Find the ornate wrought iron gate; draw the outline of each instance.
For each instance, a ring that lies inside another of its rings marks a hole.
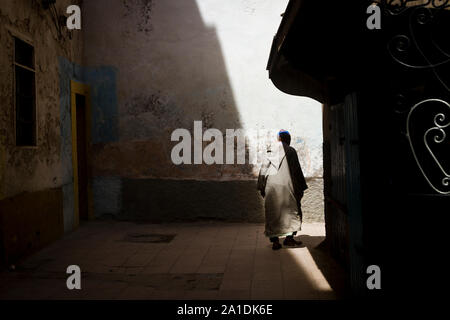
[[[365,265],[376,264],[380,261],[386,271],[387,285],[395,292],[403,292],[412,285],[418,287],[429,286],[430,282],[423,278],[417,278],[423,271],[438,270],[441,265],[435,266],[436,258],[447,248],[443,244],[446,229],[442,222],[446,219],[442,214],[450,211],[450,80],[450,44],[448,32],[450,28],[450,1],[439,0],[403,1],[380,1],[382,16],[382,29],[376,34],[366,31],[363,35],[369,37],[365,47],[373,51],[368,53],[368,59],[377,60],[371,69],[373,79],[369,86],[361,89],[360,113],[362,185],[363,199],[365,251],[372,253],[366,256]],[[418,233],[433,235],[438,241],[431,247]],[[420,259],[416,256],[420,251]]]
[[[399,74],[404,76],[403,81],[405,85],[393,93],[395,103],[394,110],[398,126],[402,128],[401,134],[406,141],[415,163],[428,187],[408,189],[413,193],[419,193],[443,195],[450,195],[450,139],[446,136],[450,125],[450,106],[448,102],[450,93],[450,45],[449,36],[450,24],[449,18],[450,1],[436,0],[427,0],[418,5],[416,0],[414,6],[407,6],[414,1],[403,1],[397,6],[392,6],[396,1],[383,1],[385,17],[390,28],[387,49],[389,56],[398,66]]]

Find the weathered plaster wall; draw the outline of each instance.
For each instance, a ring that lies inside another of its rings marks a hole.
[[[281,20],[280,14],[284,11],[288,1],[254,0],[232,0],[228,1],[206,0],[167,0],[163,1],[141,0],[86,0],[84,4],[83,13],[85,37],[84,64],[88,67],[107,66],[116,70],[116,99],[111,105],[112,113],[98,116],[102,120],[92,126],[99,136],[112,138],[95,140],[93,145],[94,203],[96,215],[109,214],[127,216],[133,215],[129,195],[143,185],[150,196],[133,199],[140,208],[148,207],[148,216],[155,215],[154,197],[162,196],[172,190],[184,190],[173,186],[178,180],[215,182],[215,187],[203,189],[202,199],[216,199],[219,203],[236,190],[235,181],[250,181],[239,185],[241,195],[244,200],[249,193],[256,193],[253,180],[259,168],[249,165],[174,165],[170,159],[171,149],[176,143],[170,141],[170,134],[177,128],[186,128],[192,132],[194,120],[202,120],[204,128],[233,129],[258,130],[263,133],[272,128],[287,129],[293,134],[293,145],[298,151],[303,169],[313,185],[305,196],[304,209],[314,217],[322,216],[323,200],[320,179],[322,175],[322,156],[321,105],[311,99],[289,96],[277,90],[269,80],[265,69],[272,39]],[[96,125],[111,123],[112,136]],[[183,202],[184,196],[173,192],[172,203]],[[249,138],[248,144],[262,144],[258,139]],[[203,206],[204,210],[218,213],[214,205],[210,208]],[[261,208],[261,198],[255,198],[257,208]],[[241,218],[248,218],[243,212]]]
[[[2,246],[4,251],[0,259],[0,264],[7,263],[14,263],[28,254],[33,252],[39,249],[62,236],[63,232],[63,227],[62,202],[63,198],[61,188],[55,188],[29,193],[22,193],[16,196],[6,198],[0,201],[0,206],[3,212],[0,216],[0,222],[2,234]]]
[[[41,1],[31,0],[2,0],[0,4],[0,127],[0,201],[2,207],[0,211],[1,228],[0,232],[6,247],[19,252],[11,252],[12,256],[18,257],[25,247],[38,247],[61,235],[65,224],[71,225],[67,218],[73,218],[73,197],[70,193],[71,173],[63,171],[63,163],[68,160],[64,158],[66,147],[61,136],[63,122],[71,120],[61,116],[60,94],[67,94],[68,83],[60,81],[60,73],[59,56],[81,64],[82,56],[82,32],[68,33],[66,28],[59,34],[49,11],[42,8]],[[35,62],[37,126],[37,147],[19,147],[15,146],[14,79],[13,67],[14,57],[14,36],[29,42],[34,46]],[[62,0],[57,2],[56,7],[60,14],[64,15],[68,4],[79,4],[80,0]]]
[[[63,56],[70,60],[80,62],[82,48],[81,33],[74,33],[71,40],[65,32],[63,38],[59,39],[57,31],[48,10],[43,10],[39,1],[18,0],[20,1],[5,0],[0,3],[0,41],[2,48],[0,52],[0,90],[2,107],[0,113],[0,142],[2,158],[2,174],[0,198],[5,198],[26,191],[30,192],[49,188],[60,187],[63,183],[61,169],[60,118],[59,92],[60,86],[58,57]],[[37,148],[15,147],[14,122],[14,86],[13,75],[14,49],[13,35],[32,42],[35,50],[37,128]],[[69,5],[79,1],[58,1],[57,7],[61,14],[65,13],[65,8]]]

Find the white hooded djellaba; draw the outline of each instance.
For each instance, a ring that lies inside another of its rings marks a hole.
[[[296,150],[285,143],[279,142],[273,152],[268,151],[267,156],[259,174],[258,181],[258,188],[265,199],[265,235],[268,237],[276,237],[285,236],[301,230],[302,219],[302,215],[300,203],[303,192],[308,188],[300,166]]]

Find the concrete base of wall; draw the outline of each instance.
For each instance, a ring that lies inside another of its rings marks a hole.
[[[138,219],[148,219],[160,221],[182,220],[213,219],[232,221],[246,221],[259,222],[263,221],[263,203],[260,196],[256,191],[256,183],[252,181],[206,181],[184,180],[144,180],[126,179],[122,181],[123,191],[123,204],[121,216],[125,218]]]
[[[187,180],[149,179],[122,179],[114,177],[96,177],[93,182],[94,210],[96,218],[111,217],[124,220],[156,222],[185,221],[192,221],[202,219],[209,219],[230,221],[264,222],[264,202],[256,189],[256,181],[252,180],[242,181],[209,181]],[[308,183],[309,187],[302,201],[302,205],[305,222],[323,222],[323,184],[322,179],[309,179]]]
[[[0,201],[0,239],[2,249],[1,264],[7,264],[14,263],[31,253],[39,249],[62,236],[64,231],[63,216],[63,195],[61,187],[37,192],[25,193],[9,198]]]
[[[302,202],[303,220],[306,222],[324,222],[324,203],[323,182],[323,178],[312,178],[307,180],[308,188],[305,192]]]

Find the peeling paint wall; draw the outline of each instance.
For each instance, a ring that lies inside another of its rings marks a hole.
[[[68,96],[70,83],[60,82],[60,73],[59,56],[81,64],[83,45],[81,32],[69,32],[65,29],[58,30],[50,12],[42,7],[41,1],[33,0],[2,0],[0,4],[0,124],[0,202],[3,207],[0,211],[0,235],[5,243],[5,248],[34,248],[44,244],[61,235],[65,224],[71,224],[65,218],[64,212],[68,212],[72,206],[71,216],[73,219],[73,193],[70,189],[72,174],[63,170],[63,164],[69,160],[61,129],[65,122],[70,122],[70,116],[61,112],[60,103],[60,94]],[[32,44],[34,48],[35,66],[37,137],[37,147],[17,147],[15,141],[14,76],[14,36]],[[56,9],[60,15],[64,15],[68,4],[80,4],[80,0],[57,0]],[[11,257],[19,257],[22,252],[11,252]],[[37,240],[36,234],[46,241]],[[26,199],[26,203],[16,199]]]
[[[61,170],[60,107],[59,101],[60,89],[58,57],[63,56],[70,60],[81,62],[82,42],[81,33],[73,33],[71,40],[65,32],[63,39],[58,39],[58,33],[48,10],[44,10],[39,1],[22,0],[18,1],[6,0],[0,4],[0,41],[2,48],[0,52],[0,89],[2,107],[0,113],[1,140],[3,173],[1,187],[1,199],[26,191],[32,192],[49,188],[59,187],[63,184]],[[33,43],[35,54],[36,86],[37,131],[37,148],[16,147],[14,129],[14,83],[13,78],[14,46],[13,35]],[[65,7],[79,1],[58,1],[57,8],[61,14],[65,13]]]
[[[88,0],[84,2],[83,15],[85,34],[83,61],[85,67],[107,66],[116,70],[116,101],[110,105],[117,117],[98,115],[100,121],[92,126],[98,136],[109,137],[102,125],[114,118],[114,139],[93,141],[93,186],[95,215],[132,216],[130,198],[124,199],[140,184],[150,195],[136,198],[136,206],[148,209],[146,217],[151,218],[167,212],[176,213],[172,208],[177,201],[184,204],[184,198],[174,191],[172,201],[163,206],[156,206],[152,203],[171,190],[163,189],[170,186],[175,190],[183,190],[166,181],[209,181],[217,183],[215,187],[201,188],[205,193],[202,197],[220,200],[236,190],[235,181],[249,181],[239,185],[243,201],[249,193],[256,193],[253,183],[259,167],[250,165],[173,165],[170,156],[172,147],[176,144],[169,139],[174,129],[184,128],[193,133],[193,122],[202,120],[204,129],[216,128],[225,133],[226,129],[258,130],[267,133],[271,128],[288,129],[293,135],[292,144],[298,151],[302,166],[312,184],[309,192],[305,195],[306,219],[320,220],[323,216],[322,171],[322,106],[313,99],[289,96],[277,90],[269,80],[265,69],[272,39],[281,20],[280,14],[284,11],[288,1],[256,0],[252,1],[170,0],[161,1],[143,0]],[[213,207],[201,206],[210,215],[222,215]],[[255,198],[257,210],[261,219],[262,199]],[[249,143],[260,144],[262,141],[249,139]],[[241,212],[243,219],[249,218]]]

